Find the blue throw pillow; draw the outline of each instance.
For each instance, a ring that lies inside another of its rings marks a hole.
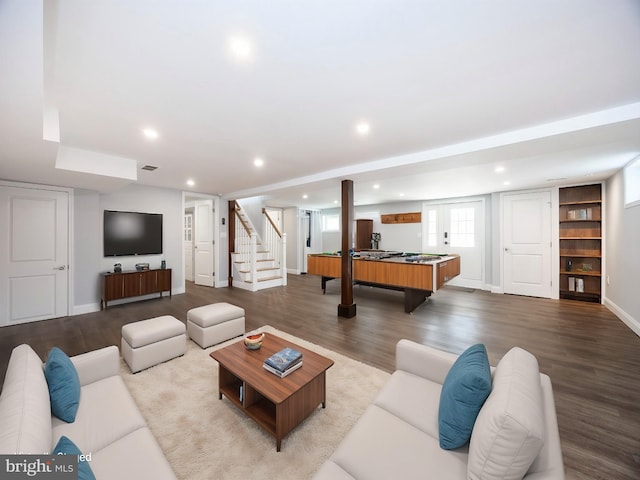
[[[75,444],[75,443],[65,436],[62,436],[54,449],[53,454],[56,455],[61,454],[78,455],[84,455],[78,458],[78,480],[97,480],[85,456]]]
[[[47,382],[50,396],[51,410],[54,415],[67,423],[71,423],[75,421],[80,399],[80,384],[78,375],[74,365],[66,354],[59,347],[54,347],[50,351],[45,364],[45,375]]]
[[[469,441],[475,421],[482,406],[491,391],[491,374],[486,347],[480,343],[470,347],[458,357],[447,374],[441,393],[438,420],[440,447],[444,449],[453,449],[461,447]]]

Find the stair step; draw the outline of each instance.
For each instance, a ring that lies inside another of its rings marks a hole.
[[[273,276],[271,277],[267,277],[258,279],[258,282],[261,282],[273,280],[277,280],[282,278],[282,276]],[[253,283],[252,280],[247,280],[244,282],[249,283]]]
[[[271,270],[275,270],[276,271],[281,269],[278,267],[271,267],[269,268],[258,268],[257,267],[256,272],[263,272]],[[249,270],[239,270],[239,273],[251,273],[251,271]]]
[[[275,260],[273,259],[266,259],[262,260],[256,260],[256,262],[272,262]],[[235,261],[234,260],[234,264],[238,265],[237,264],[249,263],[251,262]],[[278,268],[276,267],[269,267],[272,268]]]

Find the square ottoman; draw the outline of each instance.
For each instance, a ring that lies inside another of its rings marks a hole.
[[[201,347],[205,348],[244,334],[245,330],[245,312],[243,308],[225,302],[221,302],[191,309],[187,313],[187,331],[190,338]]]
[[[186,352],[186,341],[185,324],[172,316],[166,315],[123,325],[122,332],[121,350],[123,358],[133,373],[137,372],[182,355]]]

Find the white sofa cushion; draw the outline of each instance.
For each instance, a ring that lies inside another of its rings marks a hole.
[[[135,430],[100,450],[92,453],[90,464],[98,479],[130,479],[177,480],[173,470],[149,429],[146,427]],[[219,444],[216,448],[222,448]]]
[[[386,410],[437,440],[439,435],[438,428],[438,416],[439,402],[442,385],[404,371],[396,370],[374,400],[374,404]]]
[[[44,374],[42,361],[29,345],[24,344],[14,348],[7,369],[0,399],[0,454],[15,454],[19,453],[38,454],[50,453],[52,447],[51,410],[48,387]]]
[[[472,480],[498,480],[521,479],[541,450],[545,436],[545,423],[542,394],[538,364],[536,358],[528,352],[515,346],[499,362],[494,373],[492,390],[477,418],[470,441],[468,465],[468,478]]]
[[[57,442],[62,435],[72,439],[79,449],[86,453],[96,452],[119,440],[135,430],[146,427],[146,423],[120,375],[101,380],[82,387],[81,400],[75,423],[68,424],[54,417],[53,422],[53,441]]]
[[[467,453],[464,449],[452,450],[441,450],[437,436],[432,437],[377,405],[370,405],[331,457],[332,461],[349,475],[356,479],[383,480],[398,478],[407,480],[431,478],[441,480],[459,480],[465,478],[467,466]],[[349,478],[342,474],[341,478]],[[325,473],[332,473],[325,469]]]

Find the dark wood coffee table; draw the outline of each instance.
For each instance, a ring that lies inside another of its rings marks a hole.
[[[270,333],[266,333],[261,349],[248,351],[242,340],[209,354],[219,365],[219,398],[225,397],[276,438],[277,452],[281,450],[281,441],[288,433],[305,419],[321,404],[326,408],[326,370],[333,365],[334,361]],[[286,347],[291,347],[301,352],[303,356],[303,366],[282,379],[263,368],[264,359]],[[240,395],[241,387],[243,392],[242,402]]]

